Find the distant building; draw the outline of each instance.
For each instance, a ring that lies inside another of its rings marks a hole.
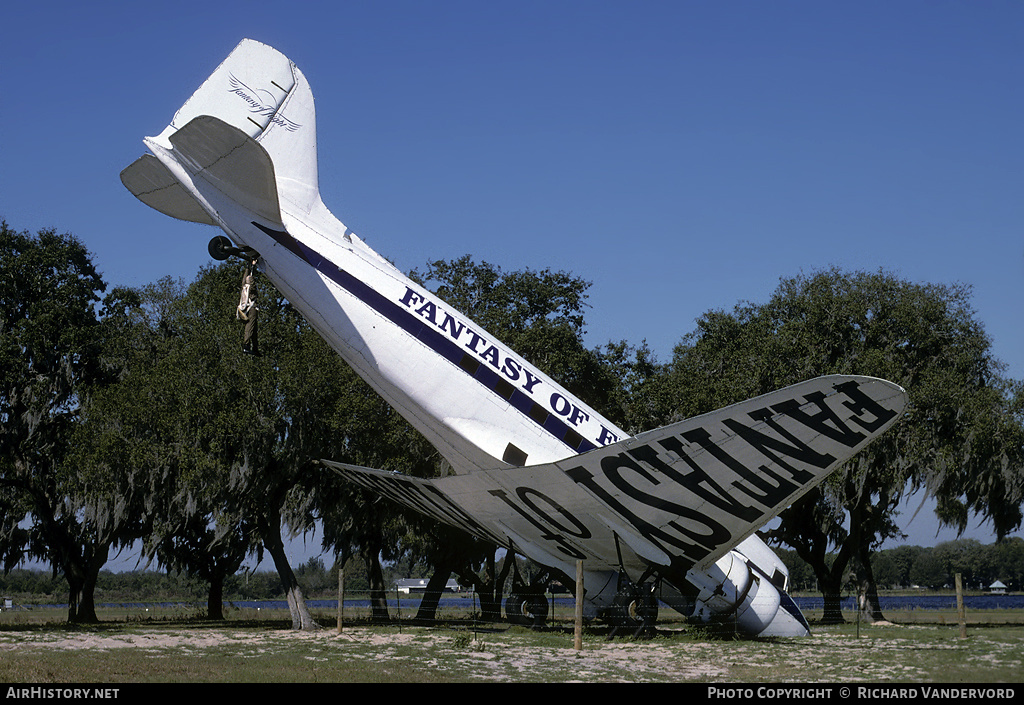
[[[1006,594],[1007,589],[1006,585],[1001,582],[997,580],[989,586],[990,595],[991,594],[999,595]]]
[[[417,593],[424,593],[426,589],[429,579],[425,578],[414,579],[409,578],[405,579],[398,579],[395,584],[397,591],[404,594]],[[444,589],[444,592],[461,592],[462,588],[455,579],[449,579]]]

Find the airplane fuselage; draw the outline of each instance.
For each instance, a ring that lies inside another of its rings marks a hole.
[[[854,377],[821,378],[632,438],[461,313],[394,267],[334,217],[320,200],[316,161],[315,120],[311,90],[297,67],[273,49],[245,39],[182,108],[161,135],[144,139],[151,152],[122,171],[122,181],[136,197],[169,216],[221,227],[235,244],[258,254],[259,269],[339,355],[440,452],[452,468],[448,476],[428,481],[323,460],[345,477],[398,502],[569,575],[583,561],[591,614],[620,602],[624,575],[641,583],[653,576],[678,590],[676,608],[702,620],[730,614],[743,633],[792,637],[807,634],[807,624],[786,594],[787,569],[754,532],[894,422],[906,401],[904,390],[883,380]]]
[[[339,355],[439,449],[457,475],[505,463],[512,466],[552,462],[620,440],[628,435],[457,311],[399,271],[323,209],[316,227],[292,219],[287,231],[274,224],[262,224],[248,213],[222,226],[237,241],[259,252],[259,267]],[[316,234],[334,231],[340,236],[328,239]],[[203,198],[217,200],[216,188]],[[192,182],[201,186],[200,176]]]

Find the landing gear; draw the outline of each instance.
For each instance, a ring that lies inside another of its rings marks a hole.
[[[220,261],[227,260],[230,256],[239,251],[234,246],[230,239],[224,236],[216,236],[210,240],[208,247],[209,254],[214,259]]]
[[[545,596],[545,588],[548,581],[546,572],[527,581],[523,580],[519,573],[514,554],[510,553],[513,564],[513,579],[512,592],[505,602],[505,613],[510,623],[535,629],[539,629],[545,626],[548,613],[548,603]]]
[[[650,583],[638,585],[624,578],[613,601],[612,607],[607,611],[606,616],[613,627],[613,635],[621,629],[626,629],[633,632],[635,636],[653,632],[657,621],[658,613],[658,601],[654,593],[655,585]]]
[[[655,595],[658,583],[657,579],[653,582],[646,582],[654,573],[649,567],[635,583],[627,574],[623,565],[620,547],[616,536],[616,545],[619,561],[619,567],[617,591],[610,608],[605,611],[604,617],[613,627],[609,638],[613,638],[620,629],[627,629],[633,632],[634,638],[644,635],[650,635],[654,633],[658,615],[658,601]]]
[[[208,251],[211,257],[216,260],[221,261],[227,260],[232,256],[236,256],[248,259],[254,259],[258,257],[258,254],[250,248],[237,248],[234,244],[228,237],[221,235],[211,239],[208,245]]]
[[[258,312],[255,297],[254,275],[259,257],[256,251],[248,247],[237,248],[229,237],[221,235],[210,239],[208,246],[208,251],[213,260],[224,261],[235,255],[248,261],[243,280],[239,304],[236,309],[236,318],[245,322],[243,337],[242,353],[256,357],[260,357],[257,334],[258,328],[257,322]]]
[[[507,598],[505,604],[505,612],[510,623],[535,629],[540,629],[545,625],[548,613],[548,604],[544,594],[536,592],[532,593],[514,593]]]

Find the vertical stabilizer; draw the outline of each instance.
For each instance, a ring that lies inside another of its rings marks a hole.
[[[320,206],[316,145],[315,111],[312,93],[307,81],[295,64],[275,49],[250,39],[244,39],[178,111],[170,124],[154,141],[162,147],[171,148],[171,136],[199,116],[212,116],[240,130],[261,144],[272,158],[282,210],[305,214]]]

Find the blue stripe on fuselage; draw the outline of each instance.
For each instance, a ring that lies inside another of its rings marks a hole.
[[[472,371],[461,364],[468,354],[463,348],[410,312],[330,261],[286,232],[269,228],[254,221],[251,223],[298,257],[396,325],[417,339],[480,383],[490,391],[506,401],[553,436],[576,452],[584,452],[594,449],[596,445],[580,436],[574,429],[536,402],[519,388],[513,388],[511,394],[501,393],[499,383],[505,381],[496,371],[476,358],[472,358],[477,364]]]

